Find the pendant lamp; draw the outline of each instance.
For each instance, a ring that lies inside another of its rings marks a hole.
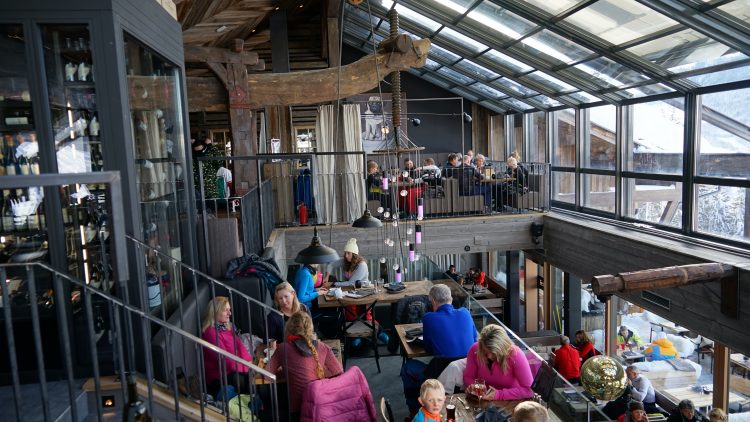
[[[373,217],[370,212],[366,207],[363,214],[360,218],[359,218],[353,222],[352,227],[359,228],[378,228],[382,227],[382,222],[378,219]]]
[[[322,244],[318,235],[317,228],[316,226],[314,229],[314,234],[310,246],[307,247],[300,251],[295,259],[295,262],[303,264],[325,264],[336,261],[340,258],[338,253],[333,249]]]

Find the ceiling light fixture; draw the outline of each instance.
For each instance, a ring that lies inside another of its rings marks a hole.
[[[353,222],[352,227],[359,228],[378,228],[382,227],[382,222],[378,219],[373,217],[370,212],[366,207],[362,216]]]
[[[300,251],[295,259],[295,262],[303,264],[327,264],[340,259],[338,252],[332,248],[329,247],[322,244],[318,235],[317,226],[314,229],[314,234],[310,246]]]

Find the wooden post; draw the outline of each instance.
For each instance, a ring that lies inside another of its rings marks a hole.
[[[729,394],[729,375],[730,349],[725,345],[718,342],[714,342],[713,375],[713,407],[728,410]]]
[[[537,264],[533,261],[526,258],[524,267],[525,267],[524,287],[525,291],[525,314],[526,324],[525,331],[529,332],[538,331],[539,327],[538,308],[539,310],[538,291],[538,284],[537,280],[538,272]]]
[[[617,343],[616,339],[618,327],[617,326],[617,310],[613,300],[609,300],[605,302],[605,313],[604,336],[605,340],[604,355],[613,356],[616,352]]]
[[[609,275],[595,276],[592,280],[592,286],[596,295],[609,295],[617,293],[628,293],[648,289],[656,289],[686,285],[704,281],[715,280],[734,274],[733,266],[717,263],[698,264],[684,265],[622,273],[615,276]]]
[[[249,105],[247,92],[248,86],[248,77],[247,66],[242,63],[227,63],[227,72],[226,87],[229,94],[229,114],[232,133],[232,153],[236,156],[242,156],[257,155],[257,144],[255,132],[255,116]],[[233,161],[234,177],[235,195],[242,195],[257,184],[257,162],[251,161]],[[234,46],[234,53],[242,53],[244,46],[244,41],[236,38]]]
[[[552,275],[551,265],[547,262],[544,262],[543,269],[544,284],[543,285],[543,312],[544,330],[550,330],[554,329],[552,321],[553,321],[552,317],[554,310],[554,283]]]

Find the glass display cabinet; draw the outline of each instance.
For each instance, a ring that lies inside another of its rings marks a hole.
[[[169,316],[185,293],[177,260],[193,266],[195,254],[195,213],[191,162],[185,158],[187,129],[182,31],[180,25],[158,2],[126,0],[73,0],[66,2],[43,0],[0,3],[0,49],[4,54],[0,69],[0,178],[18,175],[80,173],[118,170],[121,176],[126,233],[149,247],[135,249],[135,244],[127,241],[129,281],[114,283],[108,225],[108,191],[106,185],[67,184],[58,188],[22,188],[1,190],[0,221],[0,262],[44,262],[96,287],[129,297],[132,304],[157,315]],[[66,291],[64,297],[76,298],[76,291]],[[75,325],[75,309],[71,309],[71,325]]]

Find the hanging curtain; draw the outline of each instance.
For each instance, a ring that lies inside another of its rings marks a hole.
[[[344,159],[343,178],[343,184],[342,191],[345,196],[344,216],[347,222],[352,222],[361,216],[366,205],[366,200],[364,166],[362,155],[352,155],[346,155]],[[344,151],[362,151],[361,132],[361,121],[359,104],[345,104],[343,108]]]
[[[335,177],[334,170],[335,156],[314,156],[313,160],[314,166],[314,192],[317,204],[319,204],[317,208],[318,222],[325,224],[333,223],[337,221],[337,206],[332,203],[335,186]],[[318,111],[316,119],[317,152],[330,152],[334,151],[335,141],[335,132],[336,118],[335,107],[332,105],[323,105],[318,107]],[[340,201],[339,197],[336,201]]]

